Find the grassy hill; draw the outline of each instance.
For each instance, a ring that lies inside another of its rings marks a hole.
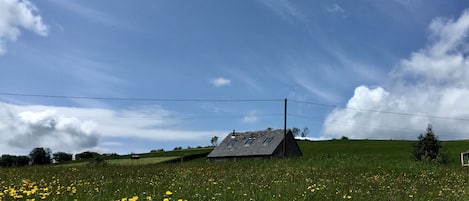
[[[202,159],[182,163],[158,164],[92,166],[53,166],[0,169],[0,200],[24,200],[28,199],[43,200],[160,200],[166,198],[188,200],[466,200],[469,196],[469,168],[462,168],[459,163],[459,152],[469,149],[469,141],[449,141],[443,143],[453,160],[450,164],[438,166],[425,163],[414,162],[409,158],[413,142],[409,141],[346,140],[316,142],[302,141],[298,142],[304,155],[303,157],[288,159],[260,160],[244,160],[210,163]],[[142,159],[155,157],[172,157],[187,156],[209,150],[179,150],[168,152],[142,154]]]
[[[390,140],[332,140],[330,141],[298,141],[300,147],[305,157],[309,157],[318,158],[337,155],[348,155],[359,156],[364,159],[369,158],[373,158],[380,159],[380,161],[402,162],[411,160],[411,156],[412,146],[416,141]],[[469,149],[469,140],[460,140],[458,141],[446,141],[442,142],[442,146],[447,150],[451,161],[450,165],[460,165],[460,153]]]

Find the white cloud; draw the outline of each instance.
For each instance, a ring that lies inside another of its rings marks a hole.
[[[33,148],[46,146],[57,150],[68,151],[79,150],[85,148],[91,148],[97,145],[99,135],[96,129],[97,125],[95,121],[83,120],[60,113],[53,108],[43,108],[36,106],[17,106],[0,102],[0,115],[3,119],[0,123],[0,135],[2,139],[0,149],[2,153],[7,152],[12,148],[31,150]]]
[[[430,25],[430,41],[426,47],[411,54],[409,58],[402,60],[392,72],[390,78],[392,83],[388,88],[359,86],[355,90],[353,97],[349,100],[345,109],[337,108],[327,116],[323,126],[323,135],[329,137],[335,137],[346,136],[354,138],[395,139],[415,139],[418,134],[424,131],[427,124],[432,123],[434,127],[434,131],[444,139],[469,139],[469,134],[465,131],[469,130],[469,107],[466,103],[469,98],[469,51],[468,47],[469,19],[469,10],[465,10],[458,19],[447,19],[439,18],[434,20]],[[384,113],[375,111],[392,111],[392,113]]]
[[[210,80],[211,84],[214,85],[214,86],[219,88],[220,87],[230,86],[231,84],[231,80],[226,78],[220,77]]]
[[[342,7],[335,3],[334,4],[326,6],[326,10],[331,13],[344,13],[345,11]]]
[[[30,1],[26,0],[2,0],[0,3],[0,55],[6,52],[5,46],[8,41],[12,42],[16,41],[18,37],[21,33],[20,28],[26,29],[42,36],[46,36],[48,32],[48,28],[42,21],[42,17],[37,14],[37,9]]]
[[[133,149],[125,143],[125,139],[133,139],[147,143],[161,144],[165,142],[206,141],[211,137],[225,132],[213,131],[198,131],[181,129],[178,120],[179,114],[165,110],[157,106],[150,106],[121,110],[62,107],[35,105],[15,105],[0,102],[0,139],[0,153],[21,154],[26,154],[35,147],[48,147],[54,151],[78,152],[88,150],[108,151],[113,152],[109,148],[121,147],[119,150]]]
[[[242,120],[243,123],[254,123],[258,121],[258,117],[257,112],[253,111],[251,111],[251,112],[243,117]]]

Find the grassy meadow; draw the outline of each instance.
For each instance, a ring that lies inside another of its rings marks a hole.
[[[191,150],[157,153],[143,156],[141,160],[154,160],[150,163],[116,162],[116,160],[109,160],[106,166],[61,165],[0,169],[0,200],[158,200],[309,200],[469,200],[469,168],[460,167],[459,152],[469,149],[469,141],[449,141],[443,143],[452,158],[452,163],[438,166],[412,161],[410,155],[412,141],[337,140],[316,142],[298,141],[304,156],[299,158],[266,160],[242,160],[225,162],[209,163],[204,159],[198,159],[181,163],[159,163],[151,157],[165,157],[186,156],[191,154]],[[202,150],[192,150],[196,154]]]

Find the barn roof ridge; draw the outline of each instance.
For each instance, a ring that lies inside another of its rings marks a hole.
[[[223,140],[207,157],[210,158],[237,157],[244,157],[267,156],[271,156],[278,152],[282,148],[281,144],[285,138],[284,131],[283,129],[278,129],[274,130],[249,131],[245,132],[232,132],[227,135]],[[290,138],[294,141],[294,137],[289,129],[287,129],[287,135],[291,136],[287,138],[287,142]],[[293,142],[296,146],[296,142]],[[300,149],[297,146],[298,151]]]

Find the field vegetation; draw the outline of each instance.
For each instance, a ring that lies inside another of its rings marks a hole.
[[[153,200],[329,200],[466,200],[469,196],[469,169],[461,167],[459,160],[459,153],[468,149],[469,141],[447,141],[442,143],[450,157],[450,162],[443,165],[436,165],[432,163],[417,162],[412,159],[412,145],[416,142],[406,141],[342,140],[316,142],[298,141],[304,156],[299,158],[264,160],[244,160],[210,163],[202,158],[185,162],[149,164],[117,163],[108,160],[107,165],[97,166],[69,165],[65,166],[55,165],[0,169],[0,200]],[[171,152],[152,153],[141,158],[186,156],[190,155],[191,150],[179,150]],[[200,153],[200,150],[192,150]]]

